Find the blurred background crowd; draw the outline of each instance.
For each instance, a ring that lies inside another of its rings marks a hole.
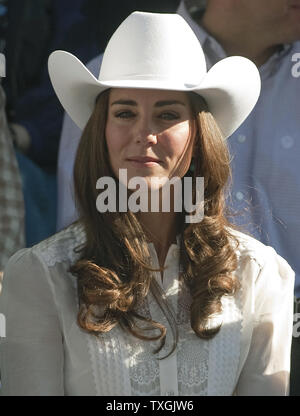
[[[245,53],[237,48],[235,42],[220,35],[222,29],[231,24],[226,8],[218,10],[216,30],[210,13],[205,14],[208,5],[217,2],[202,0],[135,0],[119,1],[109,0],[0,0],[0,51],[3,55],[1,59],[0,116],[0,276],[9,257],[20,248],[33,245],[46,238],[70,223],[76,216],[75,206],[72,202],[72,166],[80,134],[77,128],[65,114],[56,97],[48,76],[47,61],[49,55],[53,50],[60,49],[73,53],[97,76],[99,71],[99,58],[112,34],[120,23],[134,10],[158,12],[180,12],[193,27],[205,51],[208,67],[230,54],[251,55],[245,38]],[[248,211],[249,231],[266,244],[271,245],[287,260],[296,272],[295,303],[295,314],[299,305],[300,289],[299,237],[300,233],[300,182],[297,175],[300,158],[300,80],[292,76],[292,58],[300,49],[300,17],[293,33],[278,24],[278,33],[272,30],[271,19],[278,8],[288,2],[300,16],[297,1],[273,0],[268,2],[239,0],[248,8],[250,22],[240,21],[245,28],[250,25],[253,18],[265,25],[266,50],[266,55],[259,57],[255,63],[259,66],[262,79],[262,95],[256,109],[229,141],[233,156],[233,184],[232,201],[234,209]],[[299,377],[300,369],[299,337],[294,337],[299,347],[293,351],[293,377]],[[293,381],[292,394],[300,394],[300,385]],[[262,36],[258,30],[253,36]]]

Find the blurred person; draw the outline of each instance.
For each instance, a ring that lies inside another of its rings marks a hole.
[[[99,78],[95,78],[79,59],[66,51],[56,51],[49,57],[49,72],[53,86],[62,105],[83,132],[76,158],[74,172],[76,196],[80,214],[79,220],[61,232],[31,248],[20,251],[10,259],[5,271],[0,310],[7,317],[7,335],[1,346],[1,367],[3,379],[3,395],[250,395],[284,395],[288,393],[294,274],[287,262],[271,248],[239,231],[228,221],[225,201],[230,173],[230,160],[226,138],[233,133],[253,109],[260,93],[260,78],[256,66],[246,58],[233,56],[221,61],[207,72],[202,48],[190,27],[179,15],[135,12],[123,21],[110,40],[104,53]],[[192,195],[196,211],[203,206],[203,217],[190,221],[185,219],[186,209],[177,211],[174,192],[164,197],[164,185],[175,178],[181,183],[193,177]],[[121,178],[121,169],[125,169],[129,179],[142,179],[146,187],[144,196],[153,193],[158,197],[159,209],[121,209],[121,204],[128,206],[134,188]],[[98,200],[99,178],[107,178],[126,189],[125,195],[111,192],[110,196],[116,198],[117,209],[98,210]],[[204,177],[203,199],[196,198],[195,181]],[[160,209],[168,201],[170,210]]]
[[[93,9],[97,7],[95,1],[77,0],[70,2],[66,2],[58,0],[25,0],[21,2],[16,0],[10,0],[6,5],[6,19],[1,19],[1,35],[7,57],[7,71],[9,75],[4,86],[7,93],[7,115],[21,173],[25,203],[25,217],[26,245],[30,246],[42,240],[55,232],[56,222],[56,200],[57,188],[56,175],[57,155],[63,115],[63,111],[59,106],[47,73],[47,60],[49,53],[55,49],[63,48],[78,55],[85,62],[92,58],[99,49],[101,34],[96,31]]]
[[[71,52],[78,52],[84,62],[92,58],[98,49],[98,42],[94,28],[89,22],[90,18],[86,10],[86,5],[91,3],[85,0],[75,0],[71,2],[64,2],[57,0],[42,0],[38,2],[31,0],[20,2],[16,0],[10,0],[8,4],[8,26],[6,32],[6,39],[7,70],[10,75],[5,84],[8,100],[8,117],[14,138],[16,147],[38,166],[55,172],[57,161],[57,154],[63,113],[59,107],[47,73],[47,58],[54,49],[64,48]]]
[[[300,237],[300,184],[298,170],[300,155],[300,127],[299,108],[300,86],[300,0],[271,0],[267,2],[256,0],[249,1],[243,0],[210,0],[206,1],[188,0],[182,1],[178,11],[187,21],[195,32],[203,47],[208,67],[227,56],[238,55],[249,57],[259,68],[262,84],[262,91],[256,107],[249,117],[228,141],[233,158],[233,188],[231,205],[238,211],[244,211],[243,224],[261,241],[274,247],[291,265],[296,272],[295,289],[295,317],[299,322],[300,284],[300,258],[299,253]],[[291,382],[290,395],[300,395],[300,334],[294,331],[292,350]]]

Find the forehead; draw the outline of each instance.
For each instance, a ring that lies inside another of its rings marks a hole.
[[[137,104],[146,102],[155,103],[159,101],[179,101],[189,106],[189,97],[186,92],[165,90],[145,89],[123,88],[112,88],[110,91],[110,95],[109,99],[110,103],[116,100],[132,100],[137,102]]]

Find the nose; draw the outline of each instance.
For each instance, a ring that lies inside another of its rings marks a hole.
[[[155,128],[155,127],[152,122],[148,118],[144,117],[139,120],[139,121],[136,126],[135,138],[135,142],[139,144],[153,145],[157,143],[157,134]]]

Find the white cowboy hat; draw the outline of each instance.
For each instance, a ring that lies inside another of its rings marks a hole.
[[[134,12],[123,21],[111,38],[105,50],[98,80],[94,77],[81,61],[71,54],[64,51],[54,51],[49,58],[48,65],[50,77],[55,91],[63,107],[77,125],[83,129],[93,111],[97,95],[110,87],[155,89],[194,92],[202,96],[206,101],[224,136],[227,137],[235,131],[250,113],[257,101],[260,91],[260,77],[256,66],[248,59],[236,56],[223,59],[216,64],[207,72],[205,58],[200,44],[196,36],[190,27],[182,17],[176,14],[166,14]]]

